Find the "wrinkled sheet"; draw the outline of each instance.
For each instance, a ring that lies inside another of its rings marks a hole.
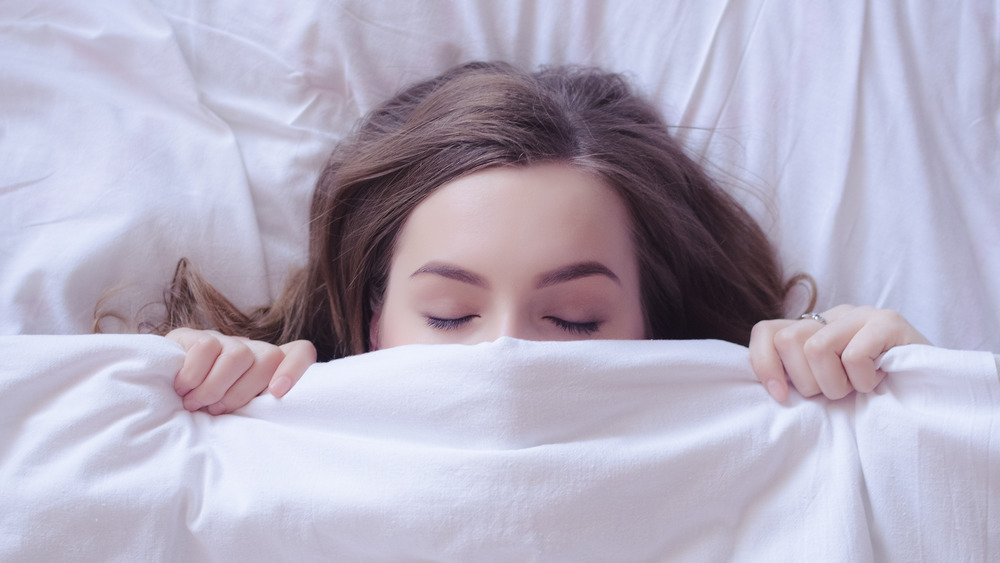
[[[0,338],[0,510],[0,559],[32,561],[227,561],[320,560],[369,561],[778,561],[993,561],[1000,553],[1000,382],[991,354],[912,346],[893,349],[882,359],[889,378],[873,393],[833,402],[794,396],[781,406],[753,379],[746,348],[716,341],[538,343],[507,339],[475,346],[407,346],[315,365],[283,400],[262,396],[234,414],[219,417],[184,411],[171,383],[184,355],[176,344],[153,336],[18,336]]]
[[[662,109],[685,146],[752,211],[777,245],[787,272],[807,271],[820,282],[819,310],[843,302],[898,309],[935,343],[952,348],[1000,351],[1000,95],[1000,2],[804,2],[789,0],[584,1],[466,0],[405,2],[226,0],[0,1],[0,335],[90,333],[96,303],[131,318],[156,301],[181,256],[242,307],[267,303],[278,294],[289,269],[305,260],[307,207],[311,188],[329,151],[361,115],[405,84],[469,59],[503,59],[528,68],[566,62],[626,72]],[[885,362],[896,373],[876,394],[847,401],[772,404],[746,371],[744,350],[723,345],[626,344],[635,372],[619,373],[620,363],[565,344],[550,358],[547,348],[512,342],[444,352],[437,360],[407,348],[317,367],[283,402],[261,397],[239,414],[216,419],[182,411],[168,384],[181,359],[178,349],[159,339],[65,337],[3,337],[0,374],[0,560],[219,560],[251,559],[482,560],[634,559],[855,560],[984,560],[997,558],[997,393],[984,356],[913,349],[891,351]],[[562,353],[568,364],[544,368]],[[421,369],[397,368],[401,357]]]
[[[611,0],[425,0],[417,2],[224,0],[112,0],[0,2],[0,334],[90,333],[95,305],[103,295],[109,308],[130,317],[158,299],[179,258],[186,255],[205,276],[242,306],[265,304],[278,294],[289,269],[305,260],[307,207],[310,191],[328,153],[359,116],[404,85],[469,59],[503,59],[528,68],[559,63],[591,64],[626,73],[661,107],[681,140],[757,217],[778,246],[787,272],[806,271],[820,282],[819,310],[842,302],[898,309],[938,346],[1000,351],[1000,188],[1000,4],[995,0],[956,2],[801,2],[797,0],[693,0],[670,2]],[[803,303],[791,303],[789,313],[800,314]]]

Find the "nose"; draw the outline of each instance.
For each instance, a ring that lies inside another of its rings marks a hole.
[[[492,340],[502,337],[507,337],[525,340],[534,340],[532,326],[530,320],[527,316],[522,315],[515,311],[509,311],[500,316],[495,328],[491,332]]]

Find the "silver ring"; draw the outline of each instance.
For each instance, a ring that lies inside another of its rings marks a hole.
[[[827,325],[827,320],[819,314],[814,312],[809,313],[801,314],[800,319],[812,319],[817,321],[824,325]]]

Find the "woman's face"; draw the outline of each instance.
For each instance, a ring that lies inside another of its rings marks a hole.
[[[414,209],[400,233],[391,265],[384,302],[373,316],[371,339],[373,349],[416,343],[479,343],[505,336],[530,340],[632,339],[645,338],[637,261],[630,234],[628,213],[617,194],[592,175],[564,164],[548,164],[529,167],[506,167],[483,170],[445,184]]]

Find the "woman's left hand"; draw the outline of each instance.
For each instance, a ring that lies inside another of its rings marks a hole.
[[[809,317],[796,320],[768,320],[757,323],[752,330],[750,344],[750,357],[754,372],[775,400],[784,401],[788,395],[788,380],[805,397],[822,394],[831,399],[840,399],[853,391],[870,392],[881,382],[885,374],[874,366],[876,361],[889,348],[909,344],[930,344],[928,340],[898,313],[890,310],[841,305],[820,313],[820,319]]]

